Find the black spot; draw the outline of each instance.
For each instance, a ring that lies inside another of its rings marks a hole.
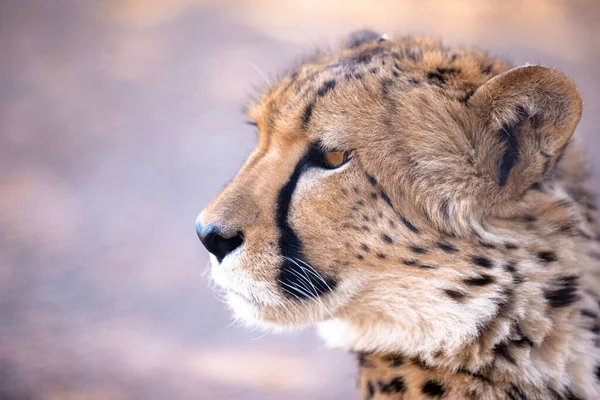
[[[476,379],[478,379],[488,383],[491,383],[491,379],[488,377],[480,373],[471,371],[465,368],[460,368],[456,370],[457,373],[464,374],[468,375]]]
[[[479,241],[479,244],[484,247],[494,249],[495,247],[495,245],[491,243],[487,242]]]
[[[378,70],[377,68],[371,68],[370,71],[371,74],[376,74]]]
[[[443,75],[454,75],[459,73],[461,69],[452,67],[450,68],[439,67],[435,70],[437,70],[437,72]]]
[[[361,73],[356,73],[354,76],[355,79],[360,80],[363,78],[363,74]]]
[[[376,186],[377,185],[377,181],[376,178],[371,175],[367,174],[367,177],[369,181],[372,186]]]
[[[469,99],[473,96],[474,92],[475,92],[474,89],[470,88],[468,88],[461,100],[461,102],[466,103],[467,103]]]
[[[317,95],[318,97],[322,97],[324,96],[335,87],[336,83],[336,81],[334,80],[328,80],[330,81],[326,81],[321,88],[317,91]]]
[[[512,279],[514,284],[519,284],[523,282],[524,282],[524,278],[519,275],[516,273],[517,269],[516,267],[516,263],[512,261],[510,261],[504,265],[504,269],[512,275]]]
[[[487,274],[480,274],[482,275],[475,276],[468,278],[464,279],[463,282],[468,285],[477,286],[485,286],[494,283],[495,281],[494,277],[491,276]]]
[[[476,256],[472,258],[472,262],[476,265],[487,268],[491,268],[494,266],[493,265],[492,261],[487,258],[479,256]]]
[[[386,234],[382,234],[382,236],[381,236],[384,241],[390,244],[394,243],[393,242],[393,239],[389,236]]]
[[[600,381],[600,365],[597,365],[594,370],[595,374],[597,380]]]
[[[368,353],[362,352],[357,352],[356,354],[358,362],[360,368],[373,368],[374,366],[368,359]]]
[[[454,300],[459,301],[463,300],[464,299],[466,295],[464,292],[452,289],[443,289],[444,293]]]
[[[509,391],[507,393],[509,399],[512,400],[528,400],[528,398],[518,386],[513,383],[511,383],[511,387]]]
[[[423,360],[424,359],[419,358],[413,358],[412,360],[415,365],[424,370],[431,370],[434,369]]]
[[[362,206],[366,205],[364,204],[366,203],[362,200],[358,200],[357,203],[357,205]]]
[[[418,49],[411,48],[406,51],[406,55],[407,55],[409,59],[415,62],[420,62],[421,60],[421,51]]]
[[[369,246],[363,243],[362,245],[361,243],[361,247],[364,251],[369,252],[370,252],[370,250]]]
[[[515,124],[504,124],[498,133],[500,140],[506,143],[506,147],[500,167],[499,178],[499,186],[504,187],[507,183],[508,178],[512,169],[518,160],[519,152],[516,130],[518,124],[514,123]]]
[[[403,263],[408,266],[413,266],[417,265],[417,261],[412,259],[408,259],[410,260],[404,260]]]
[[[550,167],[551,160],[549,159],[547,159],[544,164],[543,168],[542,175],[545,175],[548,171]]]
[[[378,253],[376,254],[377,258],[382,259],[386,259],[386,255],[382,253]]]
[[[393,99],[389,97],[390,91],[390,87],[392,87],[394,83],[394,81],[390,78],[384,78],[380,80],[381,84],[382,96],[389,101],[392,105],[394,104],[394,100]]]
[[[559,308],[571,305],[579,299],[578,290],[578,277],[574,275],[565,276],[553,282],[552,288],[544,290],[544,296],[551,307]]]
[[[421,82],[418,79],[414,78],[410,78],[408,81],[409,83],[415,85],[417,85]]]
[[[403,378],[399,376],[397,376],[387,383],[380,380],[378,381],[378,385],[380,392],[384,394],[399,393],[405,391],[406,387]]]
[[[400,354],[387,354],[383,359],[389,363],[389,367],[394,368],[396,368],[400,366],[404,363],[404,357]]]
[[[408,220],[405,217],[401,216],[401,220],[408,229],[415,233],[419,233],[419,230]]]
[[[528,188],[532,190],[541,191],[541,183],[539,182],[537,182],[533,184]]]
[[[536,222],[538,220],[536,216],[531,215],[527,215],[520,218],[525,222]]]
[[[567,400],[584,400],[583,398],[574,394],[570,388],[566,388],[565,396],[564,399]]]
[[[443,220],[448,220],[450,217],[450,213],[449,204],[447,200],[444,200],[441,205],[440,210],[441,216]]]
[[[437,247],[448,253],[454,253],[458,251],[454,246],[449,243],[445,242],[437,242]]]
[[[504,358],[507,361],[513,364],[516,364],[516,361],[512,356],[509,351],[508,344],[508,342],[499,342],[494,346],[493,351],[495,355],[495,356]]]
[[[392,208],[393,208],[393,206],[391,200],[387,194],[382,190],[380,190],[380,195],[385,202]]]
[[[359,254],[360,255],[356,255],[356,258],[359,260],[363,260],[364,258],[364,256]]]
[[[371,62],[372,57],[371,54],[365,53],[360,53],[362,54],[358,54],[351,62],[354,61],[359,64],[366,64],[370,62]]]
[[[520,347],[524,347],[526,346],[531,347],[535,346],[532,340],[521,332],[519,327],[517,325],[518,332],[520,336],[520,338],[516,340],[512,340],[512,342],[515,346]]]
[[[377,200],[378,196],[377,193],[373,192],[371,193],[371,197],[373,200]]]
[[[591,310],[586,309],[582,309],[580,312],[582,316],[588,317],[594,319],[598,319],[598,314]]]
[[[397,78],[398,76],[399,78],[399,72],[395,70],[392,71],[393,76]]]
[[[346,73],[345,75],[345,79],[347,80],[351,80],[352,78],[352,74],[350,73]]]
[[[307,128],[310,122],[312,115],[314,106],[314,102],[310,102],[306,107],[303,114],[302,121],[302,125],[304,129],[308,129]]]
[[[427,249],[425,249],[425,248],[413,245],[412,245],[408,247],[410,248],[409,249],[414,252],[419,254],[423,254],[427,253]]]
[[[427,73],[427,77],[430,83],[437,86],[442,87],[444,87],[446,82],[446,76],[437,71],[431,71]]]
[[[537,256],[542,262],[547,263],[554,262],[558,260],[558,258],[555,252],[551,251],[543,251],[537,253]]]
[[[506,249],[512,250],[520,248],[515,244],[511,243],[505,243],[504,245]]]
[[[375,388],[372,382],[368,380],[367,385],[367,395],[366,399],[368,400],[372,399],[375,393]]]
[[[430,397],[434,398],[438,397],[438,398],[444,395],[445,391],[444,387],[438,381],[432,380],[430,380],[426,382],[422,388],[422,393],[429,396]]]
[[[516,263],[511,261],[504,265],[505,270],[511,273],[515,273],[517,271],[516,267]]]
[[[277,201],[276,222],[279,229],[280,235],[278,244],[281,255],[285,257],[280,268],[278,280],[283,291],[292,298],[299,299],[303,299],[320,296],[332,290],[336,285],[336,281],[331,277],[323,276],[323,280],[316,277],[321,275],[316,267],[312,267],[315,273],[306,273],[292,260],[297,259],[303,260],[302,246],[302,242],[294,230],[289,224],[288,219],[289,209],[292,196],[298,181],[303,172],[309,168],[313,159],[321,156],[315,153],[316,150],[311,149],[298,163],[288,181],[282,188],[279,193]],[[301,288],[305,287],[307,280],[311,285],[311,291],[306,291]]]

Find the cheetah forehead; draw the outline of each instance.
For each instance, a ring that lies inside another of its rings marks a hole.
[[[360,96],[363,92],[380,91],[382,82],[387,83],[390,90],[401,91],[409,95],[422,89],[430,89],[447,99],[466,101],[479,86],[494,76],[507,70],[509,66],[506,62],[483,51],[467,48],[451,48],[434,38],[410,36],[392,39],[387,35],[378,35],[367,32],[364,39],[351,37],[345,45],[327,52],[320,52],[308,58],[284,75],[271,86],[255,95],[246,108],[250,117],[276,125],[277,121],[284,120],[287,124],[290,118],[299,118],[300,128],[307,129],[315,103],[324,103],[328,94],[334,90],[341,96]],[[303,109],[299,116],[292,112],[297,109]]]

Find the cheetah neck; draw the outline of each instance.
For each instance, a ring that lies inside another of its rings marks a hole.
[[[528,234],[523,234],[520,246],[508,246],[496,252],[503,262],[498,266],[506,276],[499,295],[494,295],[494,309],[483,322],[478,315],[472,320],[467,317],[464,331],[458,335],[455,330],[437,335],[442,329],[431,329],[426,332],[409,328],[413,324],[390,316],[386,322],[344,318],[323,323],[319,331],[329,345],[355,351],[359,361],[359,383],[365,399],[394,394],[433,397],[448,394],[447,398],[508,399],[557,399],[600,398],[596,375],[599,371],[600,352],[596,346],[600,329],[598,298],[594,291],[597,286],[597,272],[592,277],[588,270],[597,265],[600,258],[600,249],[594,211],[554,194],[556,188],[550,187],[529,196],[531,215],[525,217]],[[498,222],[480,235],[481,239],[498,246],[523,221],[523,217]],[[441,326],[455,326],[452,321],[436,321]],[[474,336],[469,328],[477,329]]]

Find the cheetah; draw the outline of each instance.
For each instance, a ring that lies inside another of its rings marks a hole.
[[[582,99],[573,81],[555,69],[537,65],[513,66],[481,50],[449,47],[436,39],[415,37],[391,38],[363,30],[350,35],[344,44],[305,60],[253,98],[246,112],[258,131],[258,144],[235,177],[200,214],[196,222],[198,236],[211,255],[213,281],[223,290],[233,314],[248,325],[278,332],[313,326],[330,347],[349,350],[357,357],[359,389],[364,399],[600,399],[600,323],[599,290],[600,237],[582,145],[574,134],[582,113]]]

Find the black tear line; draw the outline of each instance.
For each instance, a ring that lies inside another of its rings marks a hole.
[[[278,195],[276,221],[280,233],[279,246],[281,255],[285,257],[279,271],[279,284],[283,291],[291,298],[302,299],[315,298],[333,290],[337,283],[334,279],[325,277],[313,266],[314,272],[310,272],[310,268],[299,263],[301,267],[289,259],[298,259],[303,260],[302,241],[290,225],[288,219],[291,199],[300,177],[310,166],[310,161],[315,155],[312,148],[297,164],[289,180],[283,187]],[[323,280],[317,278],[317,274],[323,277]]]

